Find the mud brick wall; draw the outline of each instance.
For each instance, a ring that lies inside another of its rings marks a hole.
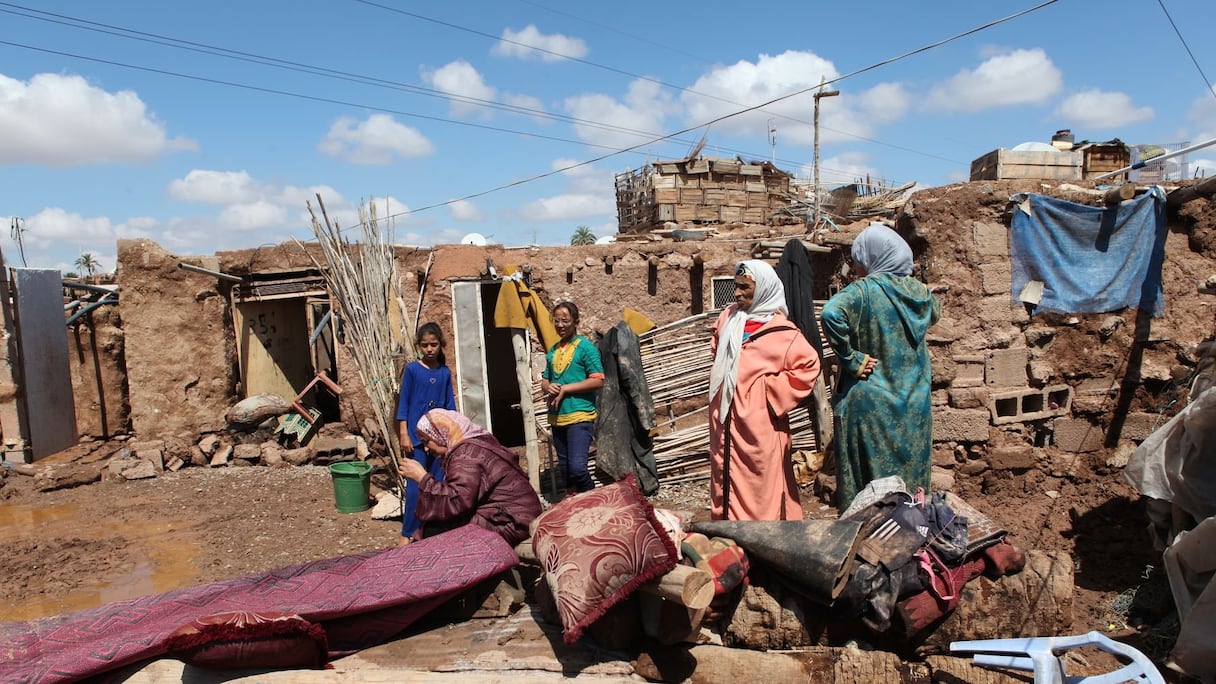
[[[69,368],[76,410],[77,433],[83,436],[106,438],[129,430],[129,408],[127,397],[125,358],[125,337],[118,305],[107,305],[88,313],[67,329],[69,358]]]
[[[117,278],[122,288],[120,297],[125,339],[131,424],[136,434],[148,437],[173,435],[183,432],[209,432],[224,428],[224,414],[235,399],[235,364],[233,334],[226,297],[220,295],[218,278],[178,268],[180,261],[218,271],[221,266],[217,257],[177,257],[149,240],[119,240]]]

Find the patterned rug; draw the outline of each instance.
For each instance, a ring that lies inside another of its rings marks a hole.
[[[306,563],[206,585],[111,603],[100,607],[44,619],[0,624],[0,682],[42,683],[75,681],[165,654],[164,640],[178,627],[194,619],[230,611],[274,611],[294,613],[326,628],[331,658],[385,642],[450,597],[519,563],[513,550],[498,534],[470,525],[411,545]]]

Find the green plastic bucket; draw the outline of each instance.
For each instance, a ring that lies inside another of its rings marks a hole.
[[[372,465],[362,461],[349,461],[330,464],[329,469],[332,477],[337,511],[344,513],[353,513],[366,510],[371,507],[370,498],[370,474],[372,470]]]

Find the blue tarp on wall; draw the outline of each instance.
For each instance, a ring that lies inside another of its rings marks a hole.
[[[1093,207],[1035,194],[1019,194],[1010,199],[1019,203],[1011,224],[1012,290],[1015,302],[1028,282],[1037,280],[1044,284],[1043,295],[1034,312],[1099,313],[1137,307],[1158,317],[1164,308],[1161,274],[1167,229],[1164,191],[1158,186],[1141,196],[1111,207]]]

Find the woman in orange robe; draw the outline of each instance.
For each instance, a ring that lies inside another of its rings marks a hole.
[[[810,395],[821,370],[818,354],[787,316],[784,287],[771,266],[760,260],[741,261],[735,273],[735,303],[726,308],[717,320],[712,340],[714,363],[711,375],[709,401],[711,484],[711,514],[714,519],[747,520],[802,520],[802,513],[792,467],[788,412]]]

